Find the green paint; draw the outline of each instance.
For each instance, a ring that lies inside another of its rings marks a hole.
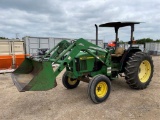
[[[111,73],[107,72],[108,68],[108,67],[112,67],[112,64],[110,55],[109,51],[104,49],[81,38],[76,41],[72,43],[70,43],[66,40],[62,41],[45,55],[41,58],[37,59],[37,58],[30,59],[32,58],[26,58],[25,60],[18,69],[13,72],[13,76],[15,79],[14,83],[19,89],[19,91],[39,91],[48,90],[54,88],[56,85],[56,78],[65,67],[69,77],[73,78],[77,78],[81,77],[85,75],[92,77],[98,74],[103,74],[107,76],[111,76]],[[55,64],[59,64],[59,67],[58,67],[53,71],[52,65],[52,61]],[[27,81],[23,82],[24,76],[28,76],[29,79]],[[46,59],[46,57],[50,54],[51,54],[50,58]],[[63,60],[61,59],[64,58]],[[29,77],[32,76],[31,78]]]

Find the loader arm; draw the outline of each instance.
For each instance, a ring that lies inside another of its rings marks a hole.
[[[56,87],[56,78],[60,73],[75,57],[80,51],[86,52],[103,63],[105,66],[106,64],[104,61],[91,51],[95,50],[96,51],[107,53],[108,51],[100,47],[85,40],[81,38],[76,41],[72,43],[70,43],[67,41],[66,40],[62,41],[58,44],[45,55],[41,58],[40,59],[36,58],[26,58],[24,62],[12,73],[12,79],[14,83],[19,91],[42,91],[51,89],[55,87]],[[59,66],[54,70],[53,71],[52,64],[59,64]],[[49,58],[46,57],[50,54],[51,54]],[[62,58],[62,57],[64,57],[63,61]]]

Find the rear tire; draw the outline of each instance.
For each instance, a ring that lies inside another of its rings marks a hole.
[[[62,80],[63,85],[68,89],[73,89],[77,87],[79,85],[80,81],[80,80],[70,78],[67,76],[67,72],[66,71],[63,75]]]
[[[91,80],[90,81],[88,87],[88,94],[91,100],[95,103],[100,103],[104,101],[109,97],[111,89],[111,83],[109,79],[110,78],[105,77],[107,76],[102,75],[98,75],[96,76]]]
[[[140,52],[136,52],[135,54],[131,56],[127,62],[127,64],[125,68],[125,75],[126,81],[129,86],[134,89],[144,89],[148,86],[152,79],[154,68],[153,61],[151,57],[151,56],[146,53]]]

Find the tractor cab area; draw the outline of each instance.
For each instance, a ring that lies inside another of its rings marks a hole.
[[[115,38],[115,51],[113,55],[111,56],[115,56],[118,57],[123,55],[124,51],[124,49],[121,49],[120,44],[119,46],[119,41],[118,34],[119,28],[124,27],[130,26],[131,27],[131,31],[130,42],[129,41],[130,45],[131,48],[134,41],[133,33],[134,31],[134,25],[136,24],[140,24],[140,22],[108,22],[110,23],[100,24],[99,27],[111,27],[115,29],[115,35],[116,33]]]
[[[99,27],[110,27],[114,28],[115,32],[115,39],[114,43],[115,45],[111,47],[108,48],[110,52],[112,64],[112,78],[117,77],[118,73],[122,73],[124,72],[124,68],[126,64],[126,61],[128,61],[129,57],[133,54],[138,51],[140,51],[140,49],[138,48],[133,47],[134,39],[133,35],[134,31],[134,28],[135,24],[140,24],[140,22],[110,22],[108,23],[100,24]],[[128,25],[131,29],[130,42],[129,40],[130,47],[127,49],[123,48],[119,43],[119,39],[118,35],[119,33],[119,29],[123,27],[127,27]]]

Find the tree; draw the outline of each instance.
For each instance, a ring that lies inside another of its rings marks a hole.
[[[156,42],[160,42],[160,39],[157,39]]]
[[[0,36],[0,40],[8,39],[9,38],[1,37]]]
[[[125,42],[122,40],[119,41],[120,44],[124,44]]]
[[[154,42],[154,40],[150,38],[144,38],[136,40],[136,43],[139,44],[145,44],[147,42]]]

